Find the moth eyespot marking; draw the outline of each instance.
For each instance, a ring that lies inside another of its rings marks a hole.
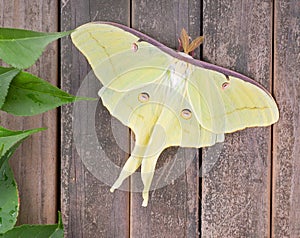
[[[191,118],[192,116],[192,112],[188,109],[183,109],[181,112],[182,119],[183,118],[187,120]]]
[[[222,85],[222,89],[224,90],[229,87],[230,83],[229,85],[229,82],[224,82]]]
[[[138,100],[143,103],[148,102],[150,98],[149,94],[145,92],[143,92],[138,95]]]
[[[138,48],[138,45],[135,43],[133,43],[131,47],[131,48],[133,52],[137,52]]]

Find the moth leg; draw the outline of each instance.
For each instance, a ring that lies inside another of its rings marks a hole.
[[[158,157],[151,157],[149,158],[144,158],[142,162],[141,169],[141,175],[144,186],[143,192],[142,197],[143,195],[143,201],[142,206],[145,207],[147,206],[149,197],[149,192],[151,185],[152,180],[154,175],[156,163],[157,163]]]
[[[120,174],[118,178],[113,185],[110,190],[112,192],[114,192],[115,189],[121,186],[122,182],[128,177],[136,171],[141,164],[142,162],[142,158],[138,157],[130,156],[126,162],[123,168],[122,169]]]

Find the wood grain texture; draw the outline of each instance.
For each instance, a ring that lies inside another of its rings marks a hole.
[[[47,127],[47,131],[41,132],[32,136],[23,143],[14,155],[11,162],[15,175],[20,193],[20,214],[18,220],[19,224],[27,223],[31,224],[36,223],[54,223],[57,219],[57,198],[58,194],[57,185],[57,165],[58,161],[57,156],[57,112],[53,110],[38,116],[23,118],[10,116],[5,113],[1,113],[0,119],[1,125],[10,129],[21,130],[30,129],[40,127]],[[18,0],[12,1],[8,0],[0,1],[0,26],[7,27],[23,28],[31,30],[50,32],[56,32],[58,23],[57,1],[53,0],[46,1],[36,0]],[[57,41],[48,46],[46,50],[36,64],[30,68],[30,72],[37,75],[42,78],[55,85],[57,84],[58,61],[58,54]]]
[[[62,205],[63,219],[65,226],[65,237],[128,237],[129,233],[129,194],[125,191],[116,191],[113,194],[108,191],[110,187],[97,179],[87,170],[82,161],[85,157],[80,157],[74,142],[73,133],[76,128],[71,127],[74,119],[72,115],[73,106],[69,105],[62,108],[62,167]],[[127,25],[130,19],[129,1],[125,0],[113,1],[87,1],[83,0],[69,1],[62,1],[61,10],[61,26],[62,30],[69,30],[85,23],[98,20],[118,22]],[[99,142],[91,141],[88,145],[94,148],[102,148],[109,159],[119,166],[125,163],[127,155],[118,145],[113,133],[113,129],[119,131],[122,137],[118,138],[123,143],[129,147],[129,132],[127,128],[119,124],[114,129],[111,125],[111,117],[106,109],[100,103],[97,107],[97,112],[93,115],[86,115],[81,118],[76,118],[82,125],[89,120],[93,119]],[[62,88],[71,93],[76,94],[85,77],[91,70],[85,58],[72,44],[70,39],[62,41]],[[97,89],[95,85],[91,83],[89,89],[96,93]],[[85,134],[82,139],[89,140],[92,134]],[[109,173],[109,168],[98,168],[104,173]],[[123,188],[128,190],[128,181]],[[110,181],[113,183],[114,177]]]
[[[299,1],[295,0],[292,1],[284,0],[282,1],[276,1],[275,10],[275,43],[274,76],[275,84],[274,90],[276,99],[278,103],[280,111],[280,121],[274,126],[274,134],[273,185],[273,193],[272,230],[273,232],[272,237],[300,237],[300,162],[299,158],[300,152],[300,108],[299,106],[300,98],[300,6]]]
[[[202,202],[201,233],[203,237],[270,237],[270,173],[271,129],[267,128],[252,128],[226,135],[225,143],[218,150],[220,154],[216,153],[217,161],[210,171],[205,174],[202,181]],[[256,80],[270,90],[272,74],[272,2],[268,0],[256,1],[223,0],[225,1],[204,0],[203,19],[203,32],[205,39],[203,50],[203,56],[204,60],[242,73]],[[204,155],[208,152],[204,150]]]
[[[198,237],[198,192],[199,180],[198,173],[199,161],[198,154],[196,149],[181,149],[171,148],[163,152],[159,159],[154,177],[153,188],[157,187],[166,180],[170,173],[175,173],[172,183],[165,186],[150,193],[149,206],[145,208],[141,207],[142,201],[141,193],[132,194],[131,199],[131,206],[130,231],[131,237]],[[183,27],[190,33],[193,38],[200,35],[200,30],[201,8],[200,1],[177,1],[171,0],[157,1],[133,0],[132,23],[133,28],[145,33],[172,48],[177,48],[178,44],[177,40]],[[180,163],[187,163],[185,166],[186,170],[180,175],[179,171],[177,172]],[[158,175],[158,169],[164,169],[163,175]],[[132,180],[132,186],[139,181]]]

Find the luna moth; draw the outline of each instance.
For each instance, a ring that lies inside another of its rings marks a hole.
[[[249,127],[268,126],[276,122],[279,117],[278,108],[271,94],[259,84],[250,78],[230,70],[195,59],[188,54],[200,44],[202,39],[198,38],[190,43],[189,37],[185,31],[182,32],[180,43],[185,52],[178,52],[169,48],[146,35],[128,27],[116,23],[106,22],[88,23],[77,28],[71,35],[72,40],[75,45],[86,57],[96,76],[101,82],[103,86],[98,93],[104,105],[110,113],[133,131],[135,135],[135,146],[130,156],[126,162],[119,176],[111,188],[112,192],[122,184],[123,180],[130,176],[141,166],[141,176],[144,187],[142,195],[143,199],[142,206],[147,206],[151,183],[159,156],[165,148],[172,146],[193,147],[205,147],[224,141],[224,134],[229,133]]]

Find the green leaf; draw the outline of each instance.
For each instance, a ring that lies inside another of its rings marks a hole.
[[[58,222],[57,227],[55,231],[50,237],[51,238],[59,238],[64,237],[64,227],[62,221],[61,213],[59,211],[58,213]]]
[[[13,78],[20,72],[18,69],[12,68],[6,68],[0,67],[0,109],[5,101],[6,96],[8,92],[9,86]]]
[[[34,64],[35,61],[39,58],[42,53],[44,49],[49,43],[62,37],[70,34],[71,31],[67,32],[49,33],[37,32],[26,30],[20,29],[4,28],[0,28],[0,58],[6,62],[14,67],[21,69],[27,68]]]
[[[36,129],[24,131],[13,131],[0,127],[0,164],[0,220],[0,234],[5,232],[13,228],[16,222],[19,209],[19,199],[17,187],[13,174],[8,163],[8,161],[11,156],[18,147],[27,137],[36,132],[43,130],[43,128]]]
[[[52,225],[23,225],[12,229],[3,234],[0,234],[0,237],[7,238],[18,238],[16,237],[25,238],[63,238],[64,236],[64,230],[62,222],[62,220],[60,212],[59,213],[59,220],[58,224]]]
[[[4,148],[4,144],[0,145],[0,157],[2,157]]]
[[[19,198],[17,186],[11,169],[7,161],[8,160],[6,160],[0,169],[0,189],[1,193],[0,194],[0,234],[5,232],[13,228],[17,220],[18,213],[19,209]]]
[[[25,139],[32,134],[46,129],[44,128],[39,128],[30,130],[22,131],[12,131],[4,128],[0,126],[0,146],[2,151],[0,159],[0,169],[4,163],[8,160],[14,151],[19,145]]]
[[[23,226],[16,227],[9,231],[4,234],[0,234],[0,237],[7,238],[18,238],[16,237],[25,238],[50,238],[48,237],[55,238],[63,238],[63,230],[57,225],[21,225]]]
[[[30,116],[42,113],[49,110],[53,109],[64,104],[70,103],[78,100],[82,100],[85,98],[79,98],[69,94],[59,89],[46,81],[26,72],[20,72],[11,82],[6,99],[1,109],[2,110],[14,115],[21,116]]]

